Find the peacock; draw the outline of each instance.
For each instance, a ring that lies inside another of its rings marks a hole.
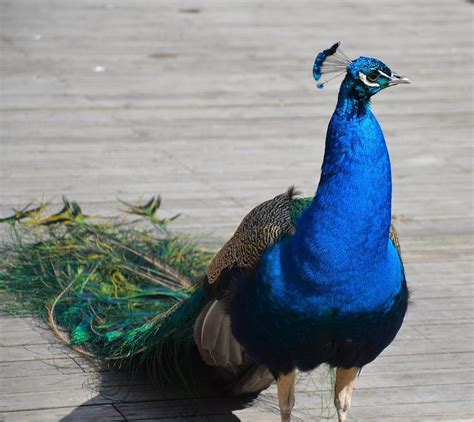
[[[276,381],[281,420],[289,422],[294,405],[296,371],[310,371],[324,363],[336,368],[334,400],[339,422],[347,420],[355,380],[363,367],[375,359],[394,339],[401,326],[407,309],[409,295],[396,231],[391,222],[391,166],[383,132],[371,110],[370,97],[387,87],[410,82],[408,78],[398,75],[378,59],[365,57],[349,60],[337,43],[317,55],[312,73],[320,89],[328,81],[320,82],[325,74],[345,74],[339,92],[337,104],[327,130],[324,159],[318,186],[314,198],[302,198],[294,187],[254,208],[243,220],[234,234],[214,257],[208,259],[204,266],[195,247],[184,247],[178,238],[140,236],[135,245],[127,236],[108,236],[104,228],[87,222],[78,205],[65,202],[65,207],[58,215],[70,226],[51,240],[42,240],[4,255],[0,283],[20,301],[47,304],[46,317],[58,336],[79,352],[106,359],[120,367],[145,366],[156,378],[167,377],[173,380],[194,376],[184,368],[197,356],[230,395],[257,394]],[[42,219],[23,210],[11,218],[14,223],[27,217],[45,225],[57,223],[58,217]],[[155,199],[143,207],[134,207],[140,214],[152,217],[160,203]],[[52,241],[58,240],[66,245],[56,262],[50,262]],[[36,266],[26,262],[34,254],[41,254],[44,247],[44,257]],[[33,275],[22,277],[21,271],[27,266]],[[137,252],[138,242],[147,252],[146,256]],[[91,239],[87,250],[83,245],[85,239]],[[87,265],[86,255],[95,263]],[[180,259],[188,260],[179,268]],[[107,261],[107,271],[100,271]]]

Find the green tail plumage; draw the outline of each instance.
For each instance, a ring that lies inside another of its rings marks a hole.
[[[0,282],[3,310],[11,313],[40,315],[49,323],[60,338],[78,351],[103,359],[119,367],[134,368],[143,364],[151,365],[157,378],[182,372],[183,358],[195,348],[192,339],[193,323],[206,301],[198,283],[213,255],[199,247],[187,237],[171,234],[167,229],[168,221],[159,219],[154,215],[160,204],[159,198],[153,198],[145,206],[129,205],[126,211],[139,216],[136,221],[95,219],[84,215],[77,204],[64,199],[64,208],[58,213],[43,217],[45,206],[32,210],[24,209],[2,220],[11,225],[12,240],[0,248]]]
[[[2,298],[0,309],[15,314],[34,314],[46,320],[59,338],[80,353],[102,359],[115,367],[131,370],[145,367],[155,381],[159,382],[171,379],[175,382],[180,378],[187,387],[195,379],[192,366],[196,362],[192,357],[196,350],[193,339],[193,324],[207,302],[199,283],[213,255],[200,248],[187,236],[171,234],[167,227],[172,218],[167,220],[157,218],[156,214],[161,202],[159,197],[153,197],[142,206],[120,202],[126,206],[125,213],[136,219],[102,219],[84,214],[78,204],[64,199],[64,207],[55,214],[47,215],[45,203],[33,208],[28,206],[0,220],[11,227],[12,240],[0,246],[0,291]],[[293,222],[310,203],[311,199],[294,199],[289,205]]]

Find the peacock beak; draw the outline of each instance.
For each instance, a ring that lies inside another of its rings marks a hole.
[[[404,76],[402,76],[394,72],[392,72],[388,86],[392,86],[400,84],[410,84],[411,82],[412,81],[408,78]]]

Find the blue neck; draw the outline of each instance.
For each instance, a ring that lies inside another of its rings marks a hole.
[[[297,279],[301,280],[327,276],[331,278],[338,274],[353,274],[367,271],[378,262],[386,260],[389,229],[391,217],[391,174],[389,157],[382,131],[375,117],[371,111],[369,101],[352,98],[348,93],[343,83],[336,108],[328,127],[324,160],[319,185],[313,202],[300,218],[297,229],[288,246],[291,251],[286,266],[287,270],[298,273]]]

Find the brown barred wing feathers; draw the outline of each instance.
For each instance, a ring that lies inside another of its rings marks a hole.
[[[274,379],[269,370],[251,359],[231,333],[231,318],[228,312],[228,302],[231,298],[236,286],[256,267],[263,252],[282,237],[294,233],[290,203],[296,194],[292,186],[287,192],[257,206],[244,218],[234,234],[215,257],[209,266],[203,285],[210,297],[210,301],[201,312],[194,325],[193,337],[202,359],[210,366],[215,368],[216,374],[227,386],[229,392],[236,395],[258,392],[268,387]]]
[[[258,262],[262,253],[272,244],[276,242],[282,235],[292,235],[294,231],[289,203],[297,193],[293,187],[289,187],[288,191],[255,207],[243,220],[232,237],[228,240],[209,265],[205,282],[214,289],[219,289],[218,283],[228,271],[234,268],[245,270],[253,268]]]
[[[399,255],[401,256],[401,249],[399,240],[397,232],[393,224],[390,227],[389,238],[390,238],[397,249]]]

